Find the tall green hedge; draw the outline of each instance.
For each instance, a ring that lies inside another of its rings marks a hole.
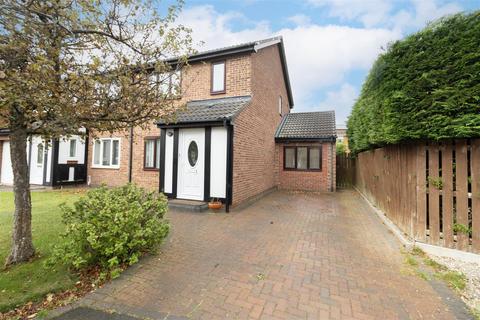
[[[480,10],[470,14],[459,14],[441,19],[431,24],[423,30],[400,41],[392,43],[384,53],[380,55],[374,64],[362,88],[361,94],[354,106],[348,121],[348,132],[351,149],[356,152],[384,145],[416,139],[432,139],[480,137]]]

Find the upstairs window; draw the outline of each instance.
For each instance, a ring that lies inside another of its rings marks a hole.
[[[322,150],[320,146],[297,146],[293,147],[284,147],[284,170],[304,170],[321,171],[322,155]]]
[[[104,138],[94,141],[93,158],[93,167],[102,168],[119,168],[120,141],[120,139],[116,138]]]
[[[222,61],[218,62],[212,63],[211,89],[211,93],[214,94],[225,93],[226,89],[225,90],[226,68],[225,61]]]
[[[181,94],[181,73],[178,69],[178,71],[169,72],[158,74],[160,73],[155,73],[151,74],[150,79],[150,84],[154,87],[158,94],[167,98],[178,98]]]
[[[150,138],[145,138],[144,149],[144,169],[147,170],[155,170],[159,169],[160,165],[160,138],[158,137],[154,137]]]

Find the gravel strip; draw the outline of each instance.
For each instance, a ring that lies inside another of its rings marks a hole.
[[[432,259],[446,267],[451,270],[463,273],[467,279],[467,283],[466,288],[462,294],[462,300],[471,308],[478,310],[480,310],[480,264],[476,263],[459,261],[451,258],[435,256],[431,256]]]

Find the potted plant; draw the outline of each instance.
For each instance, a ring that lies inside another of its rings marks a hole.
[[[223,204],[222,203],[219,199],[216,198],[212,198],[210,202],[209,201],[208,206],[210,209],[217,210],[221,208]]]

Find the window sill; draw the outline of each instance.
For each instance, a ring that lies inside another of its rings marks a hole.
[[[226,90],[222,90],[224,91],[211,91],[211,95],[215,95],[226,94]]]
[[[144,171],[148,171],[159,172],[159,169],[157,168],[143,168]]]
[[[285,171],[289,171],[306,172],[322,172],[322,169],[303,169],[287,168],[282,169]]]
[[[90,167],[93,169],[103,169],[116,170],[120,169],[120,166],[102,166],[94,165]]]

